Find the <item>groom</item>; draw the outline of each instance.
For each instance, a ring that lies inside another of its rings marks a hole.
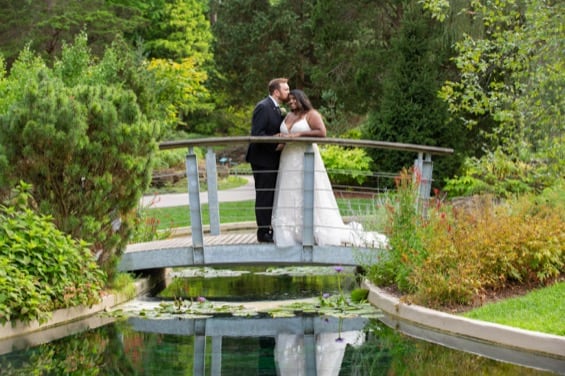
[[[273,243],[273,237],[271,221],[273,202],[280,156],[280,151],[276,151],[277,143],[250,143],[245,160],[250,163],[253,171],[256,192],[255,211],[257,227],[257,238],[259,242]],[[283,116],[279,106],[288,99],[290,89],[286,78],[277,78],[270,81],[268,87],[269,95],[256,104],[252,117],[252,123],[251,136],[272,136],[280,133],[280,127]]]

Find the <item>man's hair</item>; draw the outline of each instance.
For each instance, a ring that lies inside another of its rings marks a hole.
[[[275,78],[270,81],[268,86],[269,92],[269,94],[273,94],[275,90],[279,90],[281,84],[289,82],[287,78]]]

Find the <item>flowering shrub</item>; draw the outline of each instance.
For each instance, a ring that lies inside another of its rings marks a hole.
[[[418,192],[418,181],[413,179],[411,171],[405,168],[395,180],[397,188],[397,194],[386,205],[388,220],[385,230],[389,238],[390,250],[377,264],[368,266],[370,277],[375,283],[382,285],[396,285],[403,291],[413,291],[414,287],[408,279],[417,263],[426,257],[426,251],[423,247],[422,240],[418,234],[418,230],[421,226],[423,220],[419,217],[416,203]]]
[[[551,200],[540,196],[526,195],[499,203],[491,196],[480,196],[468,199],[465,207],[447,204],[436,191],[436,197],[429,202],[426,218],[422,217],[415,207],[418,181],[413,179],[406,170],[397,178],[397,192],[389,204],[387,231],[391,247],[387,254],[376,264],[367,267],[369,279],[379,285],[395,285],[400,291],[410,294],[412,301],[430,306],[457,304],[470,304],[479,299],[486,290],[503,288],[513,283],[540,284],[550,282],[565,271],[565,225],[563,185],[555,187],[545,195],[551,194]]]

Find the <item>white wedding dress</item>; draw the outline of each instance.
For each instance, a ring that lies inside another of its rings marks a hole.
[[[281,155],[274,201],[272,222],[275,246],[280,247],[287,247],[302,244],[304,198],[303,200],[304,162],[304,155],[307,145],[303,143],[292,143],[286,143]],[[355,222],[344,224],[333,192],[332,187],[317,145],[313,143],[314,157],[314,239],[316,245],[343,245],[364,246],[384,248],[388,243],[386,236],[375,232],[365,232],[360,224]],[[311,130],[306,119],[302,118],[294,124],[289,132],[285,121],[281,122],[280,133],[288,133],[303,132]]]
[[[316,336],[315,344],[316,366],[316,376],[335,376],[339,375],[347,345],[358,347],[362,345],[365,341],[365,336],[363,331],[349,331],[340,333],[321,333]],[[306,369],[306,356],[305,351],[312,350],[305,347],[304,335],[282,333],[277,335],[274,356],[278,375],[283,376],[304,376],[312,373]]]

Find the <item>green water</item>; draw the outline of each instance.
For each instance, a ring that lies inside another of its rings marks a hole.
[[[134,330],[127,322],[120,322],[77,334],[39,346],[0,355],[0,375],[204,375],[277,375],[280,367],[275,358],[276,339],[272,337],[223,337],[221,341],[221,354],[214,354],[211,337],[205,337],[206,347],[202,362],[195,358],[196,336],[188,336],[142,332]],[[548,373],[492,360],[474,355],[453,350],[404,336],[376,320],[370,320],[363,332],[364,344],[356,347],[347,345],[339,368],[332,373],[336,375],[543,375]],[[305,345],[304,352],[312,350]],[[298,375],[294,369],[289,375]]]
[[[275,300],[295,299],[320,296],[324,294],[339,294],[339,287],[344,291],[350,291],[358,285],[353,268],[347,268],[338,275],[332,267],[282,268],[276,268],[250,267],[237,270],[208,269],[192,271],[196,276],[182,277],[188,273],[178,272],[163,291],[158,296],[162,298],[172,298],[176,297],[189,298],[205,297],[211,299],[230,301]],[[338,277],[340,282],[338,287]]]
[[[142,315],[122,317],[103,315],[98,316],[111,323],[92,329],[62,328],[63,336],[58,339],[41,332],[31,336],[0,341],[0,375],[239,375],[359,375],[534,375],[565,374],[565,362],[550,361],[544,371],[513,364],[451,349],[407,336],[385,324],[386,318],[339,316],[312,314],[275,318],[266,313],[248,317],[234,317],[224,313],[215,317],[154,316]],[[176,270],[174,277],[158,299],[206,297],[207,301],[222,300],[236,301],[294,299],[332,294],[347,296],[349,291],[357,286],[357,278],[350,268],[337,273],[334,268],[276,269],[257,268],[226,271],[207,269]],[[148,302],[134,302],[143,308]],[[29,343],[44,343],[33,346]]]

